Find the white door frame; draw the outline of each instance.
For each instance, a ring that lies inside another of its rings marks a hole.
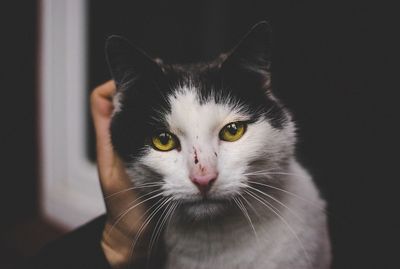
[[[88,102],[87,93],[87,18],[87,0],[42,0],[40,8],[41,17],[40,34],[39,59],[40,66],[39,81],[40,148],[41,162],[40,172],[41,184],[40,193],[41,199],[40,204],[42,214],[48,219],[69,229],[77,227],[92,218],[101,214],[105,211],[95,165],[88,160],[86,151],[87,147],[87,122],[86,118]]]

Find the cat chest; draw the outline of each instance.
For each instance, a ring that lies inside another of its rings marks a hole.
[[[187,236],[180,238],[176,234],[172,236],[166,235],[166,239],[168,256],[166,269],[203,269],[216,268],[221,269],[246,268],[250,269],[263,268],[277,268],[277,250],[281,248],[279,245],[283,243],[284,238],[275,238],[271,235],[278,235],[279,231],[271,232],[275,229],[269,229],[269,235],[259,229],[259,233],[257,233],[257,238],[252,229],[245,227],[239,231],[233,232],[228,232],[224,234],[204,233],[200,235],[198,234],[191,240]]]

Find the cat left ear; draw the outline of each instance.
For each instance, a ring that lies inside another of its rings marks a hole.
[[[124,38],[119,36],[112,36],[107,39],[105,51],[106,51],[106,57],[111,74],[116,83],[118,89],[125,83],[133,80],[140,76],[152,80],[156,79],[158,76],[162,75],[162,71],[157,62],[141,50],[130,44],[131,43]]]
[[[271,26],[266,22],[260,22],[252,27],[252,28],[231,51],[221,65],[221,69],[225,75],[233,78],[238,77],[242,77],[244,74],[251,75],[254,83],[255,81],[260,87],[268,89],[270,88],[270,76],[271,54]]]

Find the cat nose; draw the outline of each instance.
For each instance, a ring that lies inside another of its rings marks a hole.
[[[203,175],[191,175],[190,178],[193,183],[198,189],[202,195],[206,195],[209,191],[216,180],[218,175],[218,173],[214,172],[216,173],[210,173]]]

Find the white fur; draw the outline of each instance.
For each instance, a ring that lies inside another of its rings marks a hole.
[[[121,100],[123,96],[123,95],[122,91],[118,91],[113,97],[113,111],[112,116],[113,116],[121,111],[122,107]]]

